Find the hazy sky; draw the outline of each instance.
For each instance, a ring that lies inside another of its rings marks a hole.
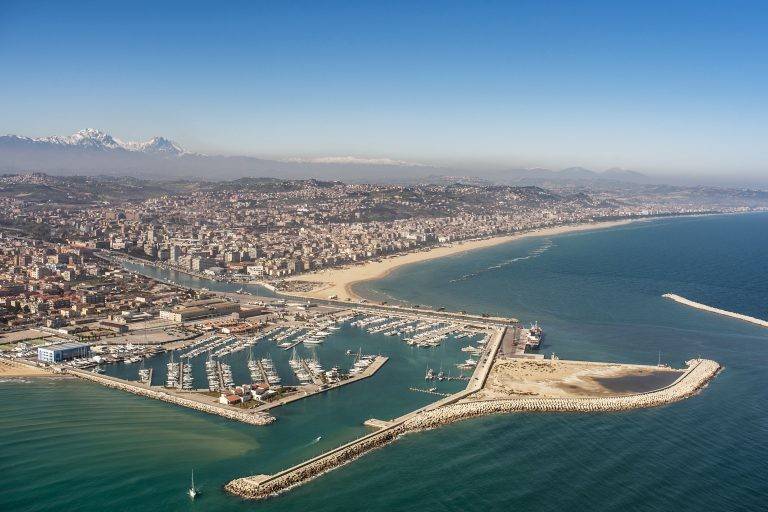
[[[36,136],[71,133],[86,126],[102,129],[122,139],[143,139],[162,134],[195,151],[280,157],[350,155],[469,165],[626,167],[647,172],[768,174],[768,7],[765,2],[722,1],[559,2],[536,1],[398,2],[260,1],[238,2],[0,2],[0,132]]]

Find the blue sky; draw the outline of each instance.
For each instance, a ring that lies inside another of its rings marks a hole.
[[[84,127],[96,127],[128,141],[162,134],[195,151],[276,157],[357,155],[469,166],[625,167],[652,173],[768,174],[768,8],[764,2],[480,2],[257,2],[0,2],[0,132],[36,136],[71,133]]]

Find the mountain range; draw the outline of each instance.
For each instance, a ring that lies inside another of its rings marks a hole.
[[[580,167],[573,167],[557,171],[545,169],[508,169],[479,171],[473,172],[385,158],[363,158],[348,156],[305,159],[268,160],[253,157],[211,155],[189,152],[165,137],[154,137],[144,142],[125,142],[99,130],[89,128],[68,136],[56,136],[35,138],[12,135],[0,136],[0,171],[11,173],[37,171],[60,175],[105,175],[147,178],[186,178],[231,179],[243,177],[311,178],[352,182],[411,182],[444,180],[446,176],[465,175],[498,183],[523,184],[529,185],[603,183],[648,183],[649,179],[641,173],[620,169],[598,172]]]

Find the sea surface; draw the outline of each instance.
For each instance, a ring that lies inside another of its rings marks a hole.
[[[357,287],[369,297],[513,316],[527,323],[538,321],[547,333],[542,351],[565,358],[679,365],[698,355],[720,361],[726,368],[701,394],[685,401],[654,409],[608,414],[514,414],[483,417],[404,438],[282,496],[263,502],[246,502],[222,492],[221,486],[233,477],[275,471],[363,433],[362,421],[370,417],[390,417],[433,399],[402,388],[422,382],[424,368],[460,357],[457,341],[432,351],[418,351],[393,340],[373,337],[346,328],[317,350],[318,359],[343,362],[343,346],[385,353],[393,358],[375,377],[274,411],[279,420],[268,427],[253,427],[69,379],[31,379],[0,382],[0,511],[291,510],[442,511],[534,510],[647,511],[766,510],[768,504],[768,329],[686,307],[660,297],[668,291],[714,306],[768,319],[768,214],[664,219],[547,238],[533,238],[400,268],[386,278]],[[192,503],[185,494],[191,467],[204,493]]]

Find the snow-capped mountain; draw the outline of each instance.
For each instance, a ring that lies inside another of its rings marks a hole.
[[[163,137],[154,137],[149,140],[144,142],[134,142],[124,143],[123,148],[134,151],[139,151],[144,153],[157,154],[179,155],[187,152],[177,144],[170,140]]]
[[[62,175],[93,175],[104,174],[156,178],[181,178],[228,179],[246,177],[310,178],[351,182],[428,181],[437,176],[456,176],[460,170],[389,158],[368,158],[360,156],[333,156],[313,158],[288,158],[284,160],[270,160],[244,156],[205,155],[186,151],[171,140],[161,137],[135,142],[123,141],[99,130],[86,129],[69,136],[56,136],[36,138],[12,135],[0,136],[0,173],[38,171]],[[471,175],[503,184],[548,186],[553,183],[584,184],[628,182],[643,183],[647,181],[646,177],[636,172],[614,169],[604,172],[597,172],[582,168],[571,168],[560,171],[541,169],[506,169],[471,172]]]
[[[86,129],[69,136],[56,136],[36,138],[12,135],[0,136],[0,173],[38,171],[61,175],[124,175],[140,177],[227,179],[249,176],[293,178],[340,179],[348,181],[380,180],[412,174],[422,176],[431,168],[417,164],[389,159],[332,158],[311,162],[266,160],[247,156],[206,155],[187,151],[166,137],[155,137],[146,141],[124,141],[98,130]]]
[[[37,138],[26,138],[34,142],[75,146],[98,149],[117,149],[122,147],[122,144],[114,139],[111,135],[92,128],[88,128],[77,132],[70,136],[56,136]]]
[[[94,150],[120,150],[152,154],[171,155],[179,155],[187,153],[184,149],[172,141],[163,137],[154,137],[150,140],[141,142],[123,141],[115,138],[109,134],[93,128],[87,128],[69,136],[55,136],[35,138],[10,135],[2,137],[10,142],[14,140],[20,143],[30,143],[38,145],[50,144],[59,147],[70,147]]]

